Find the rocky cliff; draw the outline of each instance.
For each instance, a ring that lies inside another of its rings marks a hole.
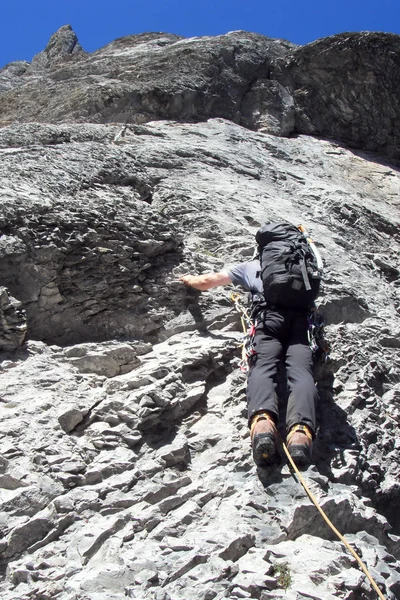
[[[265,221],[279,219],[305,223],[317,241],[325,264],[324,285],[319,304],[328,324],[326,330],[332,348],[329,360],[315,366],[320,399],[314,464],[302,474],[328,516],[359,553],[387,599],[400,598],[400,486],[399,482],[400,366],[399,240],[398,95],[400,37],[387,34],[341,34],[303,47],[239,31],[215,38],[182,39],[170,34],[146,34],[120,39],[90,55],[84,52],[69,26],[62,28],[31,63],[10,63],[0,73],[0,173],[2,194],[0,200],[0,371],[0,505],[1,597],[7,600],[117,600],[127,597],[154,600],[245,598],[260,599],[371,599],[375,593],[354,560],[323,521],[284,461],[272,472],[257,471],[252,462],[245,412],[245,377],[237,367],[241,333],[228,288],[198,294],[179,283],[179,274],[214,270],[252,256],[256,228]]]

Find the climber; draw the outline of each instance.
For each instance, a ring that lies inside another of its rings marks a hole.
[[[265,297],[265,288],[263,284],[261,256],[219,272],[199,275],[184,274],[180,279],[186,285],[201,291],[230,284],[239,285],[252,293],[256,328],[253,344],[256,352],[250,359],[247,386],[247,396],[248,416],[254,460],[257,466],[263,467],[275,463],[277,458],[277,425],[279,413],[276,391],[276,380],[279,362],[282,355],[285,359],[289,395],[286,419],[287,436],[286,443],[290,454],[297,466],[307,466],[311,461],[312,446],[316,428],[316,418],[315,414],[318,397],[312,370],[312,355],[308,339],[307,309],[288,308],[277,304],[270,304]]]

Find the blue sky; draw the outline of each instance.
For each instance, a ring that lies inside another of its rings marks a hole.
[[[256,32],[274,38],[284,38],[298,44],[304,44],[319,38],[345,31],[385,31],[400,34],[400,0],[201,0],[66,0],[2,0],[0,29],[0,67],[14,60],[31,60],[34,55],[45,47],[50,36],[62,25],[70,24],[76,33],[83,48],[91,52],[119,37],[131,34],[152,31],[162,31],[187,36],[216,35],[239,29]]]

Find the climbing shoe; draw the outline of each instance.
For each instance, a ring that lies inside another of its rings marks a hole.
[[[297,424],[291,428],[286,440],[288,450],[291,457],[297,466],[308,466],[311,462],[311,458],[313,438],[311,429],[305,425]]]
[[[261,412],[253,416],[251,423],[251,436],[253,456],[254,461],[257,466],[262,467],[270,465],[276,461],[276,442],[277,430],[273,419],[267,412]]]

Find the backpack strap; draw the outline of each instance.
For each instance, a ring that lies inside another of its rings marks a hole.
[[[302,260],[301,271],[303,278],[304,283],[307,291],[311,290],[311,286],[308,275],[307,271],[307,267],[306,262],[305,255],[303,255]]]
[[[307,270],[306,255],[306,251],[304,247],[304,236],[302,235],[297,246],[293,245],[293,247],[295,250],[292,260],[299,258],[301,265],[301,272],[305,287],[307,291],[311,290],[311,286]]]

